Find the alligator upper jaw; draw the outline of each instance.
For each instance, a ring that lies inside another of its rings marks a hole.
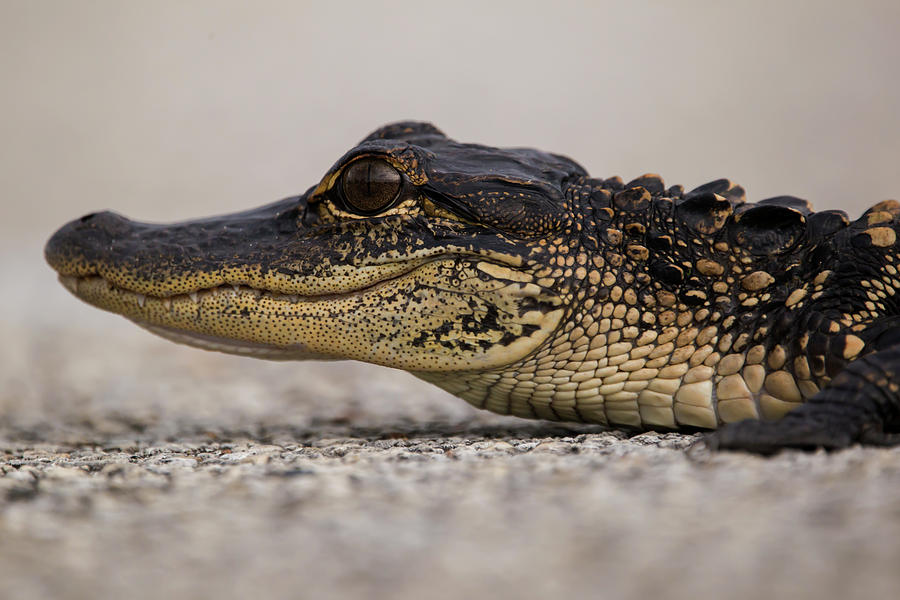
[[[57,231],[45,245],[45,258],[58,273],[61,283],[75,295],[90,302],[100,294],[116,293],[131,298],[142,307],[148,300],[157,300],[168,306],[182,302],[198,303],[205,296],[224,294],[250,295],[258,298],[263,295],[287,302],[326,300],[330,297],[362,291],[403,274],[434,257],[427,257],[354,267],[351,260],[343,260],[331,252],[328,236],[316,238],[301,221],[300,212],[305,206],[305,196],[290,198],[249,211],[174,224],[150,224],[133,221],[111,212],[93,213],[68,223]]]
[[[63,284],[78,297],[86,300],[84,292],[106,284],[109,289],[134,293],[142,305],[148,297],[172,302],[187,300],[197,301],[199,296],[232,290],[236,293],[265,294],[288,301],[321,300],[329,296],[356,292],[401,275],[423,261],[413,259],[356,267],[353,261],[336,255],[327,236],[317,238],[299,216],[305,207],[305,196],[290,198],[253,210],[217,217],[167,225],[140,223],[110,212],[94,213],[71,222],[59,229],[46,244],[45,255],[48,262],[58,273]]]
[[[60,228],[45,245],[45,258],[62,277],[79,279],[100,277],[116,288],[148,296],[169,297],[200,292],[229,284],[242,284],[255,288],[287,293],[284,284],[289,278],[286,268],[273,277],[265,272],[275,266],[277,259],[290,254],[292,242],[300,238],[299,208],[306,205],[304,197],[293,197],[252,210],[218,217],[165,225],[136,222],[111,212],[93,213],[71,222]],[[65,279],[71,289],[73,279]]]
[[[59,229],[46,244],[45,256],[63,286],[80,299],[99,308],[115,312],[168,339],[208,349],[272,359],[327,358],[331,355],[310,349],[301,341],[280,339],[274,326],[265,334],[266,328],[287,316],[308,314],[301,304],[329,303],[349,295],[370,293],[437,257],[425,257],[359,268],[346,264],[331,264],[327,278],[313,268],[302,270],[292,269],[289,265],[323,266],[328,260],[321,250],[327,246],[306,238],[307,230],[299,217],[306,198],[294,197],[253,210],[225,216],[168,225],[138,223],[109,212],[91,214],[71,222]],[[221,322],[256,321],[255,331],[243,331],[200,324],[217,312],[222,313]]]
[[[438,235],[415,219],[401,216],[324,224],[305,214],[307,204],[302,196],[239,214],[165,226],[136,223],[109,212],[90,215],[64,226],[49,241],[45,251],[48,262],[59,273],[62,283],[81,299],[97,307],[121,315],[169,339],[209,349],[274,359],[323,358],[353,359],[416,372],[495,368],[531,353],[557,327],[564,311],[558,291],[537,284],[531,275],[516,269],[517,254],[466,246],[463,236],[441,231]]]

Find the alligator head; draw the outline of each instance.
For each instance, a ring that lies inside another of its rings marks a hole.
[[[527,149],[502,149],[455,142],[427,123],[400,123],[379,129],[346,154],[307,193],[247,212],[171,225],[143,225],[108,212],[88,215],[61,228],[46,245],[46,258],[72,293],[93,305],[120,314],[169,339],[209,349],[273,359],[332,358],[354,359],[407,370],[485,409],[519,416],[643,427],[726,427],[711,445],[767,452],[783,447],[841,447],[857,441],[896,445],[900,404],[895,368],[900,352],[896,295],[900,285],[896,263],[900,203],[881,201],[852,223],[842,211],[813,212],[807,202],[787,195],[746,204],[743,189],[722,178],[684,193],[680,185],[665,189],[660,177],[648,174],[625,184],[618,178],[594,179],[568,158]],[[779,419],[783,425],[737,423],[746,419]]]
[[[110,212],[89,214],[62,227],[46,244],[45,257],[70,292],[92,305],[122,315],[165,338],[208,349],[272,359],[334,358],[354,359],[425,374],[435,372],[493,369],[520,361],[550,338],[563,320],[572,284],[574,253],[560,251],[566,245],[577,249],[580,224],[566,195],[567,182],[585,176],[584,170],[568,158],[528,149],[504,149],[454,142],[430,124],[403,122],[380,128],[348,152],[306,193],[246,212],[168,225],[139,223]]]

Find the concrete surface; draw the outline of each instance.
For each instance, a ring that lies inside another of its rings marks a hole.
[[[42,242],[64,221],[107,207],[139,219],[171,220],[246,208],[305,190],[349,147],[379,124],[402,118],[429,119],[462,140],[538,147],[571,155],[595,174],[633,177],[652,170],[688,188],[725,175],[745,185],[752,200],[788,192],[855,215],[874,202],[900,194],[900,5],[893,0],[857,2],[588,2],[326,3],[218,1],[125,3],[115,1],[37,2],[6,0],[0,8],[0,351],[0,598],[333,598],[360,597],[770,598],[900,598],[900,449],[854,449],[833,454],[786,453],[772,458],[685,453],[693,437],[615,432],[514,420],[481,413],[404,373],[344,363],[263,363],[174,346],[72,299],[41,261]]]

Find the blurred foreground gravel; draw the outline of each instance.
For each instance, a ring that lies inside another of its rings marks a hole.
[[[31,276],[32,285],[5,294],[0,369],[0,598],[336,598],[349,596],[455,598],[471,596],[601,598],[795,598],[900,597],[900,449],[855,449],[833,454],[785,453],[770,459],[734,454],[686,454],[692,436],[649,433],[636,435],[504,418],[482,413],[403,373],[348,363],[264,363],[173,346],[121,320],[80,305],[53,284]],[[15,265],[7,263],[5,277],[17,277]]]

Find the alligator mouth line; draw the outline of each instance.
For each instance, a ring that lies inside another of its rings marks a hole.
[[[244,284],[226,283],[206,288],[199,288],[193,291],[161,296],[136,292],[121,286],[101,275],[95,274],[79,276],[59,274],[58,279],[62,285],[77,297],[81,297],[79,291],[87,287],[104,288],[94,290],[103,293],[113,293],[125,298],[132,298],[140,308],[144,308],[148,301],[158,301],[167,309],[171,309],[173,304],[188,301],[199,304],[206,298],[229,294],[246,298],[252,296],[257,300],[267,298],[276,301],[294,304],[335,300],[374,291],[381,287],[402,279],[431,263],[456,260],[466,260],[476,262],[484,262],[506,268],[515,268],[520,266],[520,262],[501,260],[506,257],[488,257],[478,254],[440,254],[416,260],[409,268],[380,280],[355,288],[344,291],[315,294],[287,294]],[[382,263],[387,266],[393,263]]]
[[[105,292],[118,294],[127,297],[132,297],[139,306],[143,308],[148,300],[161,302],[166,308],[170,308],[175,303],[189,300],[196,304],[200,304],[205,298],[228,294],[240,295],[244,294],[251,295],[258,299],[265,297],[278,301],[288,302],[294,304],[302,302],[325,301],[365,292],[398,278],[408,275],[410,271],[394,277],[379,281],[367,287],[350,290],[345,293],[335,293],[315,295],[284,294],[240,284],[224,284],[209,288],[202,288],[195,291],[167,296],[157,296],[138,293],[116,285],[109,280],[99,275],[82,276],[84,277],[60,275],[57,279],[76,296],[87,286],[106,286]]]
[[[169,317],[174,317],[180,307],[194,307],[198,312],[206,299],[213,304],[222,300],[229,302],[244,302],[251,298],[257,302],[273,301],[296,305],[307,303],[334,301],[375,291],[396,281],[407,277],[426,264],[448,258],[444,256],[439,259],[427,260],[391,277],[346,292],[312,295],[286,294],[239,284],[226,284],[163,297],[138,293],[116,285],[101,275],[77,276],[59,275],[58,279],[72,294],[94,303],[89,297],[112,298],[131,306],[131,310],[113,309],[144,329],[171,341],[204,349],[271,360],[294,360],[305,359],[334,360],[335,356],[314,352],[301,343],[281,345],[237,339],[187,329],[162,322],[152,317],[156,303],[165,310]]]
[[[313,305],[331,302],[338,303],[354,297],[379,293],[380,289],[396,285],[432,263],[465,260],[498,264],[483,257],[448,254],[442,254],[413,262],[401,271],[358,288],[319,294],[288,294],[241,284],[227,283],[183,293],[162,296],[137,292],[121,286],[99,274],[80,276],[60,274],[58,278],[62,285],[77,297],[100,308],[122,315],[144,329],[171,341],[204,349],[271,360],[299,360],[304,359],[335,360],[343,356],[313,348],[301,341],[251,339],[242,336],[220,335],[221,331],[207,326],[211,314],[241,315],[240,321],[248,323],[253,319],[300,317],[306,316],[315,321],[322,318]]]
[[[144,308],[149,300],[159,302],[167,309],[171,309],[174,304],[189,301],[199,305],[207,298],[217,298],[223,295],[229,295],[246,297],[251,296],[258,300],[264,298],[294,304],[335,300],[374,291],[379,288],[406,277],[427,264],[433,262],[438,262],[448,257],[444,256],[419,263],[407,270],[359,288],[349,289],[345,292],[318,294],[287,294],[240,284],[223,284],[207,288],[201,288],[191,292],[161,296],[139,293],[117,285],[108,279],[100,275],[75,276],[65,275],[58,275],[59,282],[76,296],[86,288],[102,288],[98,291],[109,294],[117,294],[122,297],[133,299],[138,306]]]
[[[251,296],[256,300],[266,299],[293,304],[333,301],[371,292],[407,277],[418,270],[432,263],[461,260],[493,264],[506,268],[515,268],[521,265],[518,261],[504,261],[502,256],[489,257],[479,254],[460,253],[462,254],[440,254],[421,258],[413,262],[407,269],[363,286],[342,291],[317,294],[288,294],[244,284],[226,283],[206,288],[199,288],[193,291],[162,296],[140,293],[118,285],[104,276],[97,274],[79,276],[59,274],[58,279],[62,285],[77,297],[83,297],[79,292],[93,287],[93,293],[116,294],[125,299],[131,299],[143,310],[149,301],[160,302],[165,309],[171,310],[174,304],[188,301],[199,305],[207,298],[218,298],[225,295],[246,299]],[[393,263],[382,263],[387,266]]]

